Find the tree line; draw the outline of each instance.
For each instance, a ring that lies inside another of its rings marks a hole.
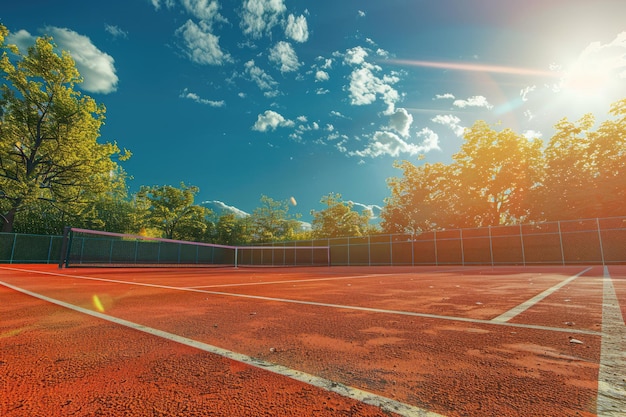
[[[429,230],[622,215],[626,213],[626,176],[622,175],[626,162],[626,99],[615,103],[610,110],[613,119],[602,123],[595,131],[593,115],[587,115],[574,123],[562,118],[556,125],[556,132],[546,145],[539,139],[529,139],[508,129],[498,131],[481,120],[465,131],[464,142],[451,164],[396,162],[403,175],[388,180],[391,195],[386,199],[379,225],[373,225],[371,211],[358,212],[336,192],[321,197],[322,211],[312,211],[311,230],[303,230],[299,215],[289,214],[289,201],[278,201],[262,194],[259,206],[248,216],[240,217],[232,213],[215,213],[194,201],[200,188],[182,183],[178,186],[143,186],[131,196],[126,185],[128,176],[121,164],[132,154],[113,143],[99,141],[100,129],[105,119],[106,108],[75,88],[82,80],[69,53],[58,52],[52,38],[42,36],[25,52],[4,43],[9,31],[0,24],[0,71],[3,77],[0,93],[0,218],[3,232],[59,234],[65,225],[125,233],[138,233],[175,239],[234,244],[404,232],[416,233]]]

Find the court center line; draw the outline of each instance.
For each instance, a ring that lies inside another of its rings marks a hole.
[[[111,316],[74,305],[55,299],[0,281],[0,285],[39,299],[71,310],[133,329],[158,337],[256,367],[310,385],[339,394],[339,395],[381,408],[382,410],[408,417],[443,417],[442,415],[385,397],[297,370],[211,345],[154,328]]]
[[[476,319],[463,317],[447,316],[424,313],[355,306],[299,300],[244,294],[176,287],[154,284],[125,281],[65,274],[42,271],[37,271],[14,268],[6,268],[0,267],[0,269],[5,269],[71,278],[115,283],[140,286],[178,291],[184,291],[197,293],[268,301],[324,307],[346,310],[362,311],[367,312],[409,316],[442,320],[464,322],[478,324],[497,325],[510,327],[559,332],[597,336],[601,335],[601,332],[591,330],[553,327],[538,325],[503,322],[496,322],[492,320]]]
[[[502,323],[506,322],[530,308],[544,299],[556,291],[588,271],[592,269],[592,267],[588,267],[588,268],[568,278],[552,287],[547,289],[539,294],[519,305],[496,317],[491,320],[496,323]]]
[[[626,372],[626,328],[616,293],[607,266],[605,266],[603,284],[602,331],[600,364],[599,368],[598,383],[597,405],[596,412],[599,417],[622,416],[626,407],[626,382],[625,378]]]

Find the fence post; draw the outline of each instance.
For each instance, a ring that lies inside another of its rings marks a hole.
[[[520,222],[519,227],[519,237],[520,241],[522,244],[522,265],[525,266],[526,266],[526,253],[524,250],[524,232],[522,228],[522,224]]]
[[[393,266],[394,266],[393,257],[393,236],[391,233],[389,236],[390,255],[390,265]]]
[[[434,234],[434,244],[435,262],[435,266],[439,266],[438,261],[438,257],[437,238],[437,232],[435,229]]]
[[[600,225],[599,218],[596,218],[596,220],[598,235],[600,249],[601,255],[602,264],[604,267],[605,263],[605,260],[603,246],[601,230]]]
[[[493,268],[494,264],[493,247],[492,237],[491,226],[492,225],[488,225],[489,242],[490,252],[490,257],[491,265]]]
[[[562,260],[562,265],[565,265],[565,258],[564,254],[563,241],[561,227],[561,222],[559,221],[557,221],[558,231],[560,243],[560,247]]]
[[[368,240],[368,266],[371,266],[371,236],[369,235],[367,236]]]
[[[465,266],[464,246],[463,231],[463,229],[459,229],[460,235],[461,250],[462,266]]]
[[[9,263],[12,264],[14,260],[14,255],[17,242],[17,233],[14,233],[14,237],[13,242],[10,259]]]

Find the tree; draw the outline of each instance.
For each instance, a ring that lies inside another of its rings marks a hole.
[[[353,203],[342,201],[342,194],[335,193],[331,193],[321,198],[321,203],[325,204],[326,208],[318,212],[312,210],[313,219],[312,224],[313,236],[317,238],[348,237],[353,237],[366,235],[370,229],[369,222],[372,216],[371,211],[365,210],[360,214],[353,210]]]
[[[542,142],[538,139],[531,140],[508,129],[498,132],[494,130],[484,121],[477,121],[473,126],[465,131],[465,140],[459,152],[453,156],[456,165],[454,181],[458,188],[458,198],[456,202],[456,214],[463,220],[458,227],[469,227],[492,226],[518,223],[528,217],[528,206],[526,199],[529,192],[539,182],[542,162]]]
[[[249,217],[241,218],[237,217],[234,213],[225,213],[219,217],[215,225],[215,234],[212,240],[216,243],[228,245],[233,245],[249,243],[249,237],[250,221]]]
[[[250,218],[252,229],[253,240],[260,242],[272,242],[292,239],[294,235],[301,227],[299,220],[299,215],[291,216],[288,214],[289,206],[287,201],[276,201],[262,194],[261,199],[261,206],[255,209]]]
[[[395,164],[395,167],[403,171],[402,177],[393,177],[388,179],[388,185],[391,191],[391,196],[386,199],[386,204],[381,213],[381,227],[385,233],[416,233],[449,227],[455,223],[453,212],[454,208],[452,204],[456,199],[454,195],[456,191],[454,185],[452,168],[442,163],[428,164],[417,166],[408,161]]]
[[[199,188],[195,186],[187,186],[182,182],[179,188],[168,186],[142,186],[136,197],[138,204],[147,207],[146,224],[162,231],[164,237],[169,239],[190,240],[203,240],[212,225],[210,225],[208,219],[212,213],[208,208],[193,204]]]
[[[0,70],[5,81],[0,87],[0,207],[4,219],[2,231],[9,232],[13,230],[16,214],[22,210],[31,210],[41,203],[52,206],[60,212],[75,216],[86,215],[93,207],[95,197],[112,190],[125,188],[125,173],[113,159],[125,160],[131,155],[127,152],[122,154],[115,143],[98,143],[99,131],[104,120],[105,108],[73,88],[82,80],[69,53],[63,51],[59,56],[55,52],[55,46],[50,38],[39,38],[24,56],[15,45],[2,46],[3,52],[0,61]],[[0,42],[8,33],[7,29],[0,25]]]

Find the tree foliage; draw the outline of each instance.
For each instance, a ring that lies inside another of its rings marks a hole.
[[[194,199],[200,188],[193,186],[187,186],[182,182],[179,188],[167,185],[163,186],[142,186],[136,197],[138,207],[144,207],[145,213],[145,224],[161,231],[164,238],[184,240],[202,240],[212,232],[212,224],[209,219],[212,212],[207,208],[194,204]]]
[[[369,221],[372,216],[372,212],[366,210],[360,214],[353,210],[353,203],[343,201],[341,194],[335,193],[331,193],[321,198],[321,202],[327,207],[320,211],[312,211],[313,219],[312,224],[313,236],[317,238],[326,238],[352,236],[360,236],[367,235],[369,231]]]
[[[267,196],[262,195],[260,201],[261,205],[254,210],[250,218],[253,240],[259,242],[268,242],[290,240],[301,227],[299,220],[299,215],[293,216],[289,215],[289,205],[287,201],[277,201]]]
[[[55,46],[51,38],[38,38],[34,46],[24,55],[13,45],[3,46],[0,68],[4,81],[0,88],[0,208],[4,217],[3,231],[12,231],[16,214],[23,210],[30,210],[42,204],[53,206],[55,210],[71,216],[89,216],[93,209],[93,202],[99,195],[125,188],[125,173],[113,159],[125,159],[128,155],[122,155],[115,143],[98,143],[99,131],[104,120],[105,108],[90,97],[86,96],[75,90],[75,85],[82,81],[71,56],[63,50],[60,55],[55,52]],[[1,29],[2,39],[8,33],[5,29]]]
[[[424,164],[419,166],[407,161],[395,164],[404,175],[387,180],[391,193],[381,214],[383,230],[390,233],[401,232],[418,233],[422,231],[452,228],[504,225],[532,221],[546,221],[626,215],[626,140],[626,99],[614,104],[609,112],[615,119],[605,121],[593,132],[594,118],[590,113],[574,123],[564,118],[555,125],[556,132],[545,146],[539,139],[530,140],[508,129],[497,131],[481,120],[465,131],[465,141],[451,163]]]

